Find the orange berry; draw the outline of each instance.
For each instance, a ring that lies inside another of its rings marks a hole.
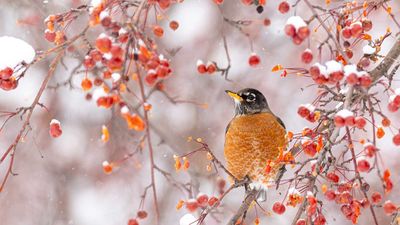
[[[177,211],[178,210],[181,209],[184,204],[184,201],[183,200],[179,200],[176,206]]]
[[[376,134],[378,139],[381,139],[385,134],[385,132],[382,127],[380,127],[377,129],[377,133]]]
[[[157,25],[153,27],[153,31],[154,35],[158,37],[162,37],[164,33],[164,32],[163,28]]]
[[[176,21],[172,21],[169,23],[169,27],[173,30],[174,30],[174,31],[178,29],[179,25],[180,24]]]
[[[382,119],[382,123],[381,121],[383,127],[388,127],[392,124],[391,123],[390,119],[389,119],[385,117],[385,118]]]
[[[89,91],[91,89],[93,85],[92,86],[92,81],[90,79],[86,78],[84,78],[81,83],[81,86],[84,91]]]
[[[111,174],[113,169],[113,166],[111,162],[111,165],[108,161],[104,161],[102,164],[104,173],[107,174]]]

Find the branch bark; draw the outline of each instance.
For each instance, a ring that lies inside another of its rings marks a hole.
[[[227,224],[228,225],[237,225],[238,220],[240,220],[243,215],[247,212],[253,201],[255,201],[259,192],[258,190],[254,189],[252,190],[251,190],[247,193],[245,198],[240,207],[236,213],[230,220]],[[242,222],[239,224],[243,224],[243,220]]]

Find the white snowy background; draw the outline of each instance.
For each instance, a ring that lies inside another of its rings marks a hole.
[[[182,48],[172,59],[173,76],[166,81],[166,92],[183,100],[189,100],[208,104],[207,110],[191,104],[172,104],[160,93],[154,94],[149,101],[153,106],[150,121],[157,127],[153,131],[156,161],[159,166],[172,173],[179,181],[195,183],[203,193],[214,195],[212,183],[207,177],[205,157],[197,156],[191,162],[190,174],[185,172],[174,173],[172,154],[181,154],[197,147],[194,143],[186,143],[187,136],[201,137],[207,142],[219,158],[223,159],[224,130],[233,114],[233,103],[224,93],[225,89],[238,90],[245,87],[252,87],[260,90],[267,96],[271,109],[282,118],[288,130],[297,131],[311,124],[297,116],[297,106],[311,101],[315,96],[315,87],[306,88],[312,81],[291,75],[282,79],[278,73],[271,73],[271,68],[276,64],[304,67],[300,60],[300,53],[308,47],[308,41],[296,47],[282,30],[288,17],[294,14],[293,10],[283,16],[277,10],[278,1],[268,1],[264,14],[258,15],[253,7],[245,7],[237,0],[227,0],[220,9],[210,0],[187,0],[183,3],[175,5],[167,12],[168,18],[179,21],[180,26],[175,32],[168,29],[168,23],[161,23],[165,28],[165,37],[158,42],[160,49]],[[74,80],[75,89],[64,88],[46,91],[41,100],[50,110],[50,113],[39,107],[35,110],[31,125],[33,130],[18,147],[13,172],[19,174],[10,178],[5,189],[0,195],[0,224],[9,225],[62,225],[66,224],[83,225],[116,225],[127,224],[128,219],[134,217],[143,191],[150,181],[147,151],[130,159],[110,175],[103,174],[101,165],[104,160],[116,160],[132,150],[139,134],[126,129],[126,124],[111,111],[98,108],[93,101],[87,101],[79,86],[83,75],[77,75]],[[44,25],[42,21],[51,13],[63,12],[78,4],[80,0],[68,1],[2,0],[0,10],[0,36],[11,36],[22,39],[40,51],[52,46],[43,39]],[[48,68],[50,58],[31,68],[15,90],[10,92],[0,91],[0,110],[11,111],[18,107],[30,105]],[[161,175],[157,174],[156,181],[162,224],[177,225],[181,217],[187,213],[185,209],[175,210],[176,203],[185,196],[168,184]],[[226,35],[233,66],[228,76],[234,82],[228,82],[218,75],[198,75],[195,64],[198,59],[215,61],[222,66],[227,64],[221,34]],[[395,147],[388,137],[379,142],[385,165],[392,168],[395,190],[388,196],[400,205],[398,194],[400,149]],[[253,42],[253,51],[261,56],[261,65],[255,69],[248,66],[247,59],[252,52],[249,39],[223,21],[222,15],[231,19],[254,19],[260,22],[247,28]],[[231,193],[224,202],[223,214],[215,215],[224,223],[238,207],[245,191],[238,189]],[[396,30],[389,16],[384,11],[374,13],[372,35],[377,39],[389,26]],[[0,153],[4,152],[13,140],[21,125],[18,119],[9,123],[0,135]],[[274,214],[261,218],[261,224],[289,224],[297,209],[289,207],[283,217]],[[340,213],[339,206],[329,202],[324,213],[329,224],[349,224]],[[64,62],[67,67],[59,66],[52,84],[68,79],[69,71],[79,62],[72,58],[65,58]],[[3,46],[0,41],[0,66],[26,50]],[[53,117],[62,122],[63,132],[61,138],[53,139],[48,135],[48,124]],[[268,193],[268,201],[262,205],[270,211],[273,201],[282,199],[285,190],[281,188],[281,192],[272,190]],[[140,224],[155,224],[150,193],[144,206],[150,217]],[[110,127],[111,137],[109,144],[103,144],[100,139],[103,123]],[[319,33],[311,33],[311,49],[316,52],[315,40],[322,41],[324,36]],[[301,3],[296,14],[308,19],[310,14]],[[383,46],[382,54],[386,53],[395,40],[390,36]],[[365,224],[371,219],[369,213],[364,212],[359,224]],[[392,1],[393,13],[399,15],[400,5],[397,1]],[[391,114],[395,126],[400,127],[399,113]],[[379,180],[371,180],[371,190],[379,190]],[[267,17],[271,19],[272,24],[268,27],[262,26],[262,20]],[[2,178],[7,164],[3,163],[0,168]],[[383,225],[388,223],[388,217],[380,216]],[[220,224],[210,218],[206,224]],[[254,219],[254,210],[248,216]],[[383,96],[383,106],[387,99]],[[378,209],[379,215],[384,214]]]

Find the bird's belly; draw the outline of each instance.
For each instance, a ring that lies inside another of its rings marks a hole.
[[[265,180],[266,182],[269,177],[265,176],[265,169],[268,162],[276,160],[279,154],[281,148],[285,148],[286,144],[285,137],[285,130],[279,123],[273,115],[268,113],[259,114],[244,116],[240,116],[233,119],[227,131],[226,136],[224,152],[228,167],[228,170],[238,179],[242,179],[246,176],[249,176],[251,180],[256,181]]]

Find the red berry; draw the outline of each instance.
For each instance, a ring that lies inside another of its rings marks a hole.
[[[334,122],[336,127],[341,127],[345,126],[345,119],[343,117],[336,115],[334,118]]]
[[[349,116],[345,118],[345,125],[348,126],[354,126],[355,124],[355,120],[354,116]]]
[[[364,87],[368,87],[370,86],[372,82],[372,78],[367,74],[365,74],[361,76],[360,79],[360,85]]]
[[[46,31],[45,29],[45,39],[50,42],[54,42],[56,38],[56,33],[47,29]]]
[[[347,27],[346,27],[342,29],[342,36],[346,39],[352,38],[351,37],[351,33],[352,35],[351,30],[351,29]]]
[[[169,23],[169,27],[173,30],[174,30],[174,31],[178,29],[179,25],[180,24],[176,21],[172,21]]]
[[[297,34],[299,37],[300,38],[303,40],[307,38],[309,36],[310,32],[309,28],[306,26],[302,26],[304,27],[300,27],[298,30]]]
[[[298,219],[295,225],[306,225],[306,220],[304,219]]]
[[[197,63],[197,69],[200,74],[203,74],[207,72],[207,68],[205,64],[204,64],[202,60],[198,60]]]
[[[153,31],[154,35],[158,37],[162,37],[164,33],[164,32],[163,28],[157,25],[153,27]]]
[[[365,159],[359,159],[361,160],[357,160],[357,170],[360,172],[368,172],[370,168],[370,163]]]
[[[212,207],[217,204],[218,206],[219,202],[219,199],[215,197],[211,197],[210,199],[209,197],[208,204],[211,208]]]
[[[400,146],[400,134],[397,134],[393,136],[393,142],[396,146]]]
[[[278,7],[279,12],[281,12],[283,14],[287,13],[289,11],[290,7],[291,6],[287,3],[289,2],[284,1],[280,3]]]
[[[168,8],[170,6],[171,0],[159,0],[158,3],[161,9],[163,9],[163,10]]]
[[[245,5],[249,5],[253,4],[253,0],[241,0],[241,2]]]
[[[102,60],[102,55],[98,50],[94,49],[90,51],[89,55],[93,60],[97,62]]]
[[[95,62],[92,57],[88,56],[85,56],[84,62],[83,63],[84,67],[88,70],[92,69],[95,65]]]
[[[296,35],[296,31],[295,27],[291,24],[288,24],[286,25],[284,31],[285,29],[285,34],[291,37],[294,37]]]
[[[216,70],[217,69],[215,63],[209,61],[207,64],[207,73],[210,74],[214,73]]]
[[[298,113],[301,117],[305,118],[306,117],[310,114],[310,110],[306,107],[304,106],[300,106],[298,109]]]
[[[5,80],[10,78],[13,74],[13,72],[14,72],[12,68],[8,67],[5,68],[0,71],[0,79],[1,79]]]
[[[255,53],[252,53],[248,60],[249,65],[253,67],[255,67],[259,64],[261,60],[259,56]]]
[[[153,70],[149,70],[147,75],[145,77],[145,82],[149,85],[151,86],[154,85],[158,77],[157,78],[157,73]]]
[[[372,21],[368,19],[364,19],[360,22],[362,22],[362,26],[363,30],[367,32],[371,30],[372,28]]]
[[[390,112],[394,112],[398,111],[399,107],[399,105],[398,107],[395,103],[394,105],[394,102],[390,102],[388,105],[388,109]]]
[[[208,204],[208,200],[209,200],[207,195],[202,193],[200,193],[197,195],[197,199],[196,199],[199,206],[204,207]]]
[[[308,64],[313,60],[313,55],[311,50],[309,49],[307,49],[302,53],[301,58],[302,62]]]
[[[275,213],[280,215],[284,213],[286,209],[285,210],[285,206],[281,203],[279,202],[275,202],[272,208],[272,209]]]
[[[196,199],[189,199],[186,203],[186,207],[189,212],[194,212],[198,207],[199,206]]]
[[[358,65],[364,68],[368,67],[370,65],[370,61],[369,58],[365,57],[362,57],[364,58],[360,58],[362,59],[360,60]]]
[[[324,193],[326,194],[324,194],[326,198],[330,201],[331,201],[335,200],[336,196],[336,194],[333,190],[329,190]]]
[[[350,205],[348,204],[344,204],[346,205],[342,205],[341,208],[342,213],[347,217],[347,216],[351,216],[353,212],[353,211]]]
[[[295,35],[294,35],[292,40],[295,45],[300,45],[303,41],[304,40],[297,35],[296,33]]]
[[[113,57],[118,57],[122,58],[124,53],[124,50],[120,47],[122,46],[116,45],[112,45],[111,50],[110,48],[110,53],[111,53]]]
[[[6,91],[9,91],[15,89],[18,85],[18,81],[13,78],[9,79],[3,80],[0,80],[0,88]]]
[[[146,211],[142,210],[137,212],[137,217],[141,219],[145,219],[148,215],[148,213]]]
[[[314,221],[314,225],[324,225],[326,224],[326,220],[324,216],[321,214],[320,214],[314,219],[313,223]]]
[[[397,211],[397,206],[394,204],[389,200],[387,201],[383,204],[383,206],[384,212],[388,215],[392,215],[393,213]]]
[[[340,182],[339,181],[339,176],[333,172],[329,172],[327,175],[327,179],[328,179],[333,182],[336,183]]]
[[[355,120],[355,124],[357,128],[362,129],[364,128],[366,124],[366,120],[362,117],[356,117]]]
[[[351,31],[351,35],[356,38],[359,37],[363,30],[362,25],[360,22],[356,22],[352,24],[351,25],[350,27]]]
[[[60,136],[61,136],[62,132],[61,126],[59,121],[54,119],[50,122],[50,127],[49,132],[51,137],[56,138]]]
[[[372,203],[377,204],[379,204],[382,200],[382,196],[379,192],[375,192],[373,193],[372,193],[371,197]]]
[[[217,5],[221,5],[224,1],[225,0],[214,0],[214,1]]]
[[[356,74],[354,73],[349,73],[351,74],[347,75],[346,80],[349,85],[355,85],[357,84],[359,80]]]
[[[100,52],[105,53],[109,52],[111,48],[112,44],[110,38],[104,35],[100,35],[96,40],[96,47]]]
[[[131,219],[128,221],[128,225],[139,225],[138,221],[135,219]]]

